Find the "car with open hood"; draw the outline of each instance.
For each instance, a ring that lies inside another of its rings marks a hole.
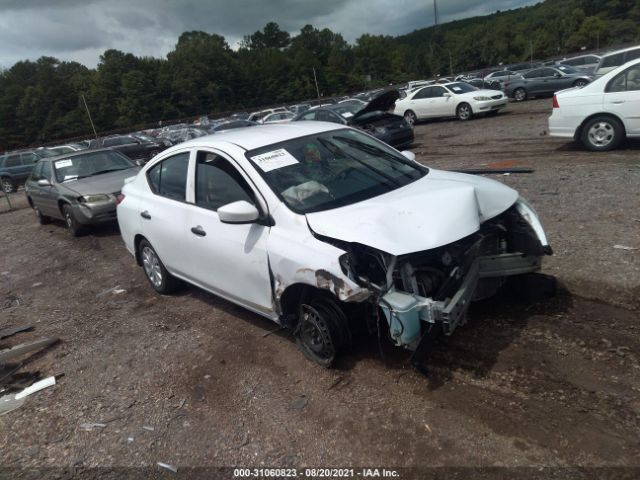
[[[25,191],[28,202],[41,224],[47,224],[53,219],[63,220],[72,236],[79,236],[87,226],[116,221],[116,204],[118,196],[126,178],[135,176],[139,169],[130,159],[116,150],[108,149],[99,150],[85,150],[64,155],[40,160],[25,183]]]
[[[354,127],[363,130],[390,145],[399,149],[406,148],[413,144],[414,136],[412,125],[406,122],[402,117],[388,112],[400,95],[398,91],[394,89],[383,93],[367,103],[360,104],[356,103],[341,103],[313,108],[296,116],[293,121],[317,121],[330,122]]]
[[[419,120],[435,118],[457,117],[461,120],[469,120],[478,114],[495,114],[507,105],[508,100],[502,91],[479,89],[465,82],[453,82],[443,84],[427,86],[408,93],[405,97],[395,103],[394,113],[403,116],[408,123],[413,124]]]
[[[437,334],[450,335],[464,323],[470,302],[497,293],[507,278],[540,270],[543,255],[552,252],[535,210],[514,190],[491,179],[431,169],[417,162],[411,152],[401,153],[358,129],[324,122],[294,122],[232,130],[177,145],[157,156],[123,187],[117,214],[123,242],[143,270],[151,287],[161,294],[169,294],[182,280],[234,302],[291,330],[304,355],[328,368],[340,352],[349,347],[352,336],[362,329],[388,336],[395,345],[412,350],[416,361]]]

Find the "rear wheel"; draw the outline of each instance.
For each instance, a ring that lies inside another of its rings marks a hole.
[[[169,294],[176,290],[180,283],[179,280],[174,277],[168,272],[152,246],[147,240],[141,240],[139,247],[139,256],[147,279],[154,290],[161,294]]]
[[[621,144],[624,137],[624,128],[618,120],[612,117],[606,116],[597,116],[587,122],[582,131],[581,140],[586,148],[592,151],[606,151],[614,149]]]
[[[331,368],[341,347],[348,343],[349,335],[346,317],[336,301],[330,298],[318,297],[306,304],[302,304],[300,307],[298,324],[294,333],[297,345],[307,358],[326,368]]]
[[[71,235],[76,237],[82,234],[83,228],[81,224],[77,220],[74,215],[71,205],[66,204],[62,206],[62,211],[67,228]]]
[[[34,205],[33,204],[33,209],[37,219],[40,225],[45,225],[49,223],[50,223],[50,218],[41,214],[40,208]]]
[[[586,86],[588,83],[586,80],[580,79],[576,81],[573,84],[574,87],[582,88]]]
[[[470,120],[473,116],[473,112],[471,106],[467,103],[461,103],[457,108],[456,113],[458,118],[462,121]]]
[[[525,101],[527,98],[527,93],[525,89],[523,88],[517,88],[514,92],[514,99],[518,102]]]
[[[15,191],[15,186],[11,178],[7,177],[4,177],[0,178],[0,183],[2,190],[6,193],[11,193]]]
[[[406,121],[409,125],[414,125],[417,121],[417,117],[415,113],[411,110],[409,110],[405,112],[404,117]]]

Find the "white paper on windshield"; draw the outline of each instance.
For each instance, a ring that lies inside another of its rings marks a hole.
[[[54,163],[56,169],[58,169],[72,166],[72,160],[68,159],[64,160],[56,161],[55,164]]]
[[[350,112],[346,112],[342,113],[342,115],[344,118],[349,118],[354,116],[354,114]]]
[[[298,160],[285,149],[278,149],[266,153],[251,157],[251,160],[255,162],[264,172],[269,172],[273,170],[283,168],[287,166],[298,164]]]
[[[456,92],[462,91],[463,90],[459,87],[452,87],[452,90]]]

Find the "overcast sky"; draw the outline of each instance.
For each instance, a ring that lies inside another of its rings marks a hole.
[[[183,31],[198,30],[223,35],[234,49],[242,37],[262,28],[268,21],[274,21],[293,35],[307,24],[341,33],[351,44],[362,33],[399,35],[434,24],[433,0],[0,0],[0,67],[5,68],[24,58],[34,60],[43,55],[52,56],[64,60],[74,60],[94,68],[101,53],[110,48],[145,56],[163,57],[174,47],[178,37]],[[438,0],[439,23],[534,4],[540,0]]]

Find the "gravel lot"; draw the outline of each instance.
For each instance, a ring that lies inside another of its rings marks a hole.
[[[44,336],[59,336],[62,342],[28,362],[20,372],[43,376],[65,373],[56,386],[29,397],[25,406],[0,418],[0,478],[17,478],[29,468],[49,469],[42,475],[101,476],[93,467],[135,467],[158,473],[157,461],[175,465],[180,473],[187,467],[227,466],[364,467],[476,467],[488,478],[503,478],[507,466],[511,478],[546,467],[545,478],[594,478],[605,472],[595,467],[636,468],[614,471],[635,479],[640,469],[640,343],[639,338],[640,250],[614,249],[615,244],[640,248],[640,144],[632,144],[614,153],[593,154],[544,134],[552,101],[545,99],[510,106],[502,115],[465,122],[437,121],[417,125],[415,152],[423,163],[442,169],[525,166],[534,168],[536,173],[494,177],[518,189],[538,209],[556,253],[544,267],[566,287],[557,298],[526,306],[504,296],[473,306],[468,324],[436,347],[427,379],[408,366],[408,354],[388,349],[381,360],[375,338],[361,338],[335,369],[326,371],[304,359],[288,332],[272,332],[274,324],[191,286],[171,298],[155,295],[121,243],[116,227],[101,228],[73,240],[60,224],[38,226],[20,191],[11,197],[18,210],[0,214],[0,327],[29,323],[36,329],[2,341],[4,347]],[[87,432],[80,425],[91,422],[107,425]],[[415,478],[425,478],[434,470],[424,470]],[[126,291],[118,294],[107,290],[117,286]]]

